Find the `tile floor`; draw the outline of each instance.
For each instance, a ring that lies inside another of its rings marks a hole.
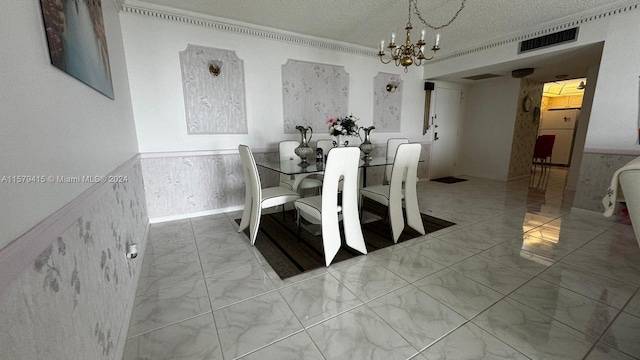
[[[537,188],[540,179],[504,182],[473,178],[465,182],[450,184],[420,182],[419,187],[421,211],[458,223],[450,228],[283,281],[236,229],[237,212],[152,225],[123,359],[410,359],[640,359],[640,251],[630,225],[622,219],[615,221],[596,215],[570,211],[573,193],[563,192],[566,169],[552,169],[545,189]]]

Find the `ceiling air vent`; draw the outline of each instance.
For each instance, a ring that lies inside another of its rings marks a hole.
[[[538,49],[561,44],[577,40],[578,28],[577,27],[561,31],[531,39],[520,42],[519,53],[521,53],[536,50]]]
[[[473,76],[463,77],[463,79],[470,80],[479,80],[497,77],[500,77],[501,75],[500,75],[488,73],[484,74],[476,75]]]

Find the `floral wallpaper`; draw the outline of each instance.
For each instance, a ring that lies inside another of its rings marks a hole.
[[[401,109],[403,84],[399,75],[379,72],[374,78],[374,115],[373,123],[376,127],[376,131],[385,132],[401,132]],[[391,91],[387,91],[387,85],[391,85]]]
[[[508,180],[510,180],[530,175],[534,147],[538,132],[539,122],[539,114],[537,118],[535,108],[540,107],[544,83],[537,82],[523,78],[520,84],[520,94],[518,102],[511,152],[508,174]],[[532,106],[531,111],[525,112],[522,105],[526,96],[532,97]]]
[[[239,59],[235,51],[218,49],[193,45],[189,44],[185,50],[180,53],[180,59],[184,98],[187,130],[188,134],[248,134],[245,95],[244,68],[243,60]],[[221,64],[219,76],[215,76],[210,73],[209,66],[214,63]]]
[[[18,276],[0,295],[0,358],[14,360],[53,359],[116,359],[118,346],[122,347],[126,339],[126,324],[135,291],[134,284],[141,265],[141,256],[134,260],[126,260],[125,251],[128,244],[137,243],[141,252],[144,248],[145,234],[148,222],[140,162],[135,159],[130,167],[117,174],[126,176],[127,182],[98,185],[106,188],[97,201],[88,205],[89,210],[60,234],[44,234],[51,237],[51,245],[31,261],[31,265]]]
[[[239,154],[180,156],[173,156],[169,154],[165,157],[155,158],[142,158],[142,164],[149,216],[150,218],[185,214],[244,205],[245,185]],[[279,176],[274,172],[259,168],[262,187],[277,186],[279,181]],[[266,159],[277,161],[278,157],[277,151],[272,153],[254,153],[255,160]]]
[[[342,66],[306,62],[289,59],[282,67],[283,110],[284,122],[284,133],[297,133],[296,126],[301,125],[306,127],[311,126],[315,133],[327,131],[326,120],[333,117],[341,117],[349,115],[348,110],[349,75]]]

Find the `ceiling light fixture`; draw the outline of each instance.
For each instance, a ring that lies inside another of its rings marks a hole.
[[[416,44],[412,44],[410,38],[412,28],[411,19],[412,10],[418,17],[425,26],[434,30],[438,30],[449,26],[457,17],[464,7],[467,0],[462,0],[460,7],[449,21],[443,25],[439,26],[434,26],[426,22],[422,17],[417,7],[417,0],[409,0],[409,8],[408,21],[405,28],[406,32],[406,42],[398,47],[395,43],[396,34],[392,33],[389,45],[386,45],[390,52],[390,57],[385,59],[385,51],[384,40],[381,40],[378,55],[382,63],[387,64],[394,60],[396,66],[403,65],[405,74],[408,70],[408,67],[414,64],[419,67],[424,59],[427,61],[433,59],[436,53],[439,49],[440,33],[436,34],[434,45],[430,50],[434,53],[429,57],[425,57],[424,52],[426,29],[421,30],[421,38]]]

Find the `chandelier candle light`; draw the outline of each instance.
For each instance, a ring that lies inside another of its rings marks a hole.
[[[420,40],[415,44],[411,44],[411,31],[413,28],[411,22],[411,17],[412,9],[424,25],[432,29],[437,30],[441,29],[451,24],[457,17],[464,7],[467,0],[463,0],[460,7],[455,14],[452,19],[445,24],[440,26],[434,26],[426,22],[422,17],[417,7],[417,0],[409,0],[409,8],[408,21],[405,28],[406,32],[405,44],[397,46],[395,42],[396,34],[392,32],[390,42],[387,46],[390,52],[390,57],[385,58],[386,54],[385,51],[384,40],[381,40],[378,55],[382,63],[387,64],[394,60],[396,66],[403,65],[405,74],[408,70],[408,67],[414,64],[419,67],[424,59],[426,61],[433,59],[436,53],[440,49],[439,45],[440,41],[440,34],[437,32],[434,44],[431,49],[432,53],[430,57],[426,57],[424,53],[426,43],[425,41],[426,29],[422,29]]]

